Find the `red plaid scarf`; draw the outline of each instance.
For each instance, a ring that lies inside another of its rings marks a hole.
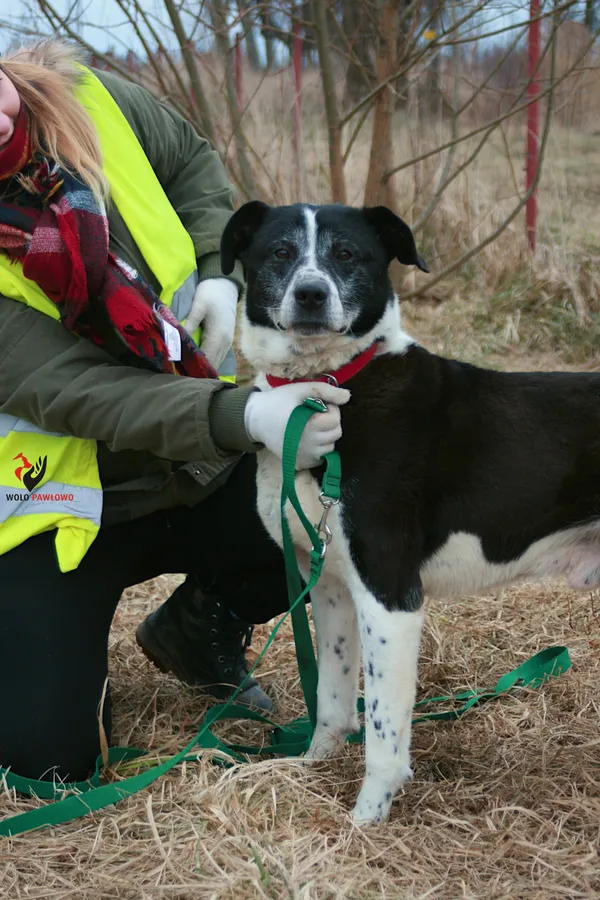
[[[91,340],[101,346],[103,342],[99,328],[102,318],[121,337],[132,353],[144,360],[157,371],[206,378],[216,378],[217,373],[168,308],[161,302],[152,289],[138,274],[109,252],[109,230],[105,208],[88,187],[78,179],[39,154],[31,155],[28,116],[22,103],[13,135],[5,149],[0,151],[0,250],[12,260],[22,261],[24,276],[35,282],[57,306],[63,326],[69,331]],[[164,335],[162,321],[176,329],[181,341],[181,362],[170,361]]]

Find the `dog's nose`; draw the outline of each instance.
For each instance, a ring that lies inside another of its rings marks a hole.
[[[329,295],[329,288],[325,281],[315,279],[315,280],[302,282],[297,285],[294,292],[296,303],[305,310],[319,310],[326,302]]]

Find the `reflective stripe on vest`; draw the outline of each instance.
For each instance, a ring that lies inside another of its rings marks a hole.
[[[198,284],[198,274],[195,268],[181,286],[176,290],[170,303],[172,312],[179,321],[183,323],[189,314],[192,305],[194,294]]]
[[[221,380],[236,383],[236,357],[233,348],[230,348],[224,359],[218,369],[218,373]]]
[[[0,415],[0,555],[16,547],[26,540],[45,531],[56,530],[55,543],[60,570],[66,572],[77,567],[98,533],[102,510],[102,491],[98,471],[96,442],[43,431],[30,423],[10,415]],[[76,96],[88,110],[97,130],[102,151],[103,165],[110,187],[111,195],[135,243],[161,286],[161,299],[183,323],[189,313],[198,280],[197,266],[193,242],[170,203],[132,129],[110,94],[91,72],[82,68],[83,79]],[[21,263],[12,263],[0,252],[0,293],[25,303],[56,320],[60,318],[58,309],[35,283],[24,277]],[[235,381],[234,356],[232,352],[218,372],[224,380]],[[198,331],[193,336],[198,343],[200,336]]]
[[[46,482],[32,493],[22,488],[16,491],[8,485],[0,485],[0,524],[4,523],[12,516],[24,516],[41,512],[46,514],[59,512],[69,514],[75,517],[88,519],[99,527],[101,521],[102,503],[101,490],[55,482]]]
[[[13,416],[4,414],[0,414],[0,438],[4,438],[8,436],[11,431],[15,432],[44,434],[57,437],[65,437],[64,433],[49,432],[41,430],[26,420]]]
[[[76,439],[62,433],[49,433],[18,417],[2,414],[0,418],[0,555],[13,549],[29,538],[46,531],[56,529],[55,545],[60,569],[65,573],[77,567],[97,535],[101,520],[103,499],[96,458],[96,442]]]

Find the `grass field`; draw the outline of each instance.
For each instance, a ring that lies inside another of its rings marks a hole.
[[[542,647],[568,644],[573,670],[537,691],[523,690],[474,710],[456,723],[420,723],[414,731],[414,782],[395,800],[388,824],[361,832],[351,827],[348,815],[363,772],[362,747],[345,748],[334,761],[308,766],[297,760],[264,760],[223,770],[206,759],[179,768],[130,801],[72,824],[0,843],[0,899],[5,900],[107,900],[296,898],[300,900],[394,898],[550,900],[600,897],[600,790],[598,685],[600,673],[600,600],[596,594],[574,594],[558,583],[543,587],[526,585],[484,597],[430,603],[420,670],[420,698],[488,686]],[[451,278],[433,297],[405,306],[405,327],[433,350],[504,369],[597,368],[600,331],[600,208],[600,135],[558,132],[551,144],[541,196],[540,248],[532,263],[523,254],[521,219],[465,273]],[[114,622],[110,651],[115,743],[133,745],[162,756],[176,752],[193,736],[207,706],[205,699],[152,669],[133,644],[135,625],[170,594],[178,577],[165,576],[126,592]],[[260,667],[260,679],[278,702],[278,718],[284,723],[303,711],[290,631],[286,626]],[[478,178],[489,187],[481,208],[492,210],[503,201],[505,158],[498,144],[482,160]],[[472,194],[463,183],[440,213],[449,229],[454,218],[464,241],[466,216],[473,214]],[[4,791],[0,799],[0,815],[10,815],[37,805]],[[442,227],[427,237],[434,266],[443,260]],[[261,647],[269,629],[260,626],[250,655]],[[245,726],[228,726],[227,735],[257,735]]]
[[[592,595],[574,595],[556,584],[544,589],[526,586],[475,600],[430,604],[420,670],[420,698],[486,687],[538,650],[556,643],[569,645],[573,669],[538,691],[524,690],[484,706],[453,723],[423,723],[414,727],[414,782],[395,800],[388,824],[361,832],[351,827],[348,814],[363,774],[362,747],[345,748],[336,759],[309,767],[296,760],[254,762],[224,771],[207,760],[183,765],[132,800],[69,825],[4,841],[0,849],[0,897],[5,898],[56,898],[141,900],[147,898],[303,898],[512,898],[588,898],[600,896],[600,788],[598,714],[600,626]],[[116,743],[137,746],[163,756],[176,752],[193,736],[207,704],[179,683],[154,671],[135,647],[132,636],[136,623],[168,595],[174,580],[167,576],[127,592],[115,622],[110,652]],[[303,712],[290,632],[287,627],[261,666],[260,679],[276,699],[283,723]],[[5,793],[0,803],[3,816],[37,805]],[[247,728],[229,726],[225,734],[252,740],[258,736]],[[258,650],[268,630],[261,626],[255,643]]]

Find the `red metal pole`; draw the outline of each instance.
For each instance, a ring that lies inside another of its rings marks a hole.
[[[237,33],[234,50],[234,74],[235,82],[238,113],[241,114],[243,107],[242,58],[241,35]]]
[[[538,98],[540,94],[539,72],[536,71],[539,62],[540,52],[540,0],[530,0],[530,14],[528,60],[528,99]],[[540,103],[539,99],[535,99],[528,107],[527,122],[526,161],[526,191],[530,190],[537,173],[539,161],[539,111]],[[528,243],[532,253],[536,249],[537,190],[533,191],[526,204],[526,227]]]
[[[294,92],[292,138],[294,158],[296,170],[296,177],[297,193],[299,194],[301,189],[301,137],[302,131],[301,126],[302,60],[303,43],[301,35],[301,26],[296,15],[292,27],[292,60]]]

